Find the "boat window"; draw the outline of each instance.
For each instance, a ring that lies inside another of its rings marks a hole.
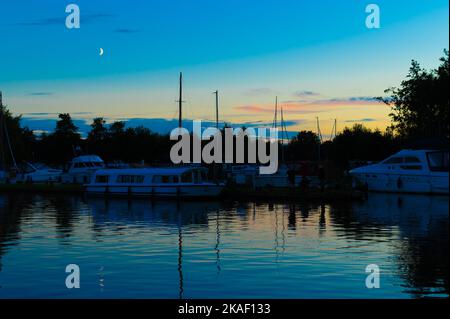
[[[156,183],[178,183],[178,176],[174,175],[155,175],[153,178],[153,182]]]
[[[200,184],[200,172],[198,170],[194,170],[193,172],[194,178],[194,183],[198,184],[199,182]]]
[[[206,172],[202,171],[201,172],[201,177],[203,182],[207,182],[208,181],[208,177]]]
[[[421,162],[420,159],[419,159],[416,157],[411,156],[407,156],[404,158],[404,162],[407,163],[419,163]]]
[[[186,172],[181,175],[181,182],[184,183],[192,183],[192,174],[189,170],[189,172]]]
[[[430,170],[433,171],[441,171],[448,172],[449,170],[449,153],[447,152],[438,151],[436,152],[431,152],[427,153],[427,157]]]
[[[383,164],[398,164],[403,163],[403,158],[401,157],[392,157],[388,159],[383,162]]]
[[[109,177],[108,175],[97,175],[95,179],[95,182],[98,183],[108,183]]]
[[[143,183],[144,179],[144,176],[142,175],[119,175],[117,178],[117,183]]]
[[[409,170],[422,170],[422,166],[420,165],[404,165],[400,166],[402,168],[400,169]]]

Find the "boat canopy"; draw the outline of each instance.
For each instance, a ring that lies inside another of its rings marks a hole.
[[[84,156],[79,156],[72,159],[72,163],[91,162],[98,162],[103,163],[103,161],[99,156],[95,155],[82,155]]]
[[[154,175],[180,175],[187,172],[192,171],[207,171],[207,168],[197,167],[175,167],[173,168],[136,168],[114,169],[100,169],[96,171],[96,175]]]

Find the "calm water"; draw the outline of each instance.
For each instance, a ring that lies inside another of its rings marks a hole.
[[[428,296],[449,297],[449,237],[448,197],[413,196],[380,194],[371,194],[366,202],[333,205],[235,202],[175,202],[89,198],[70,196],[45,196],[24,194],[0,195],[0,298],[92,298],[359,298],[409,298]],[[81,272],[81,288],[68,290],[65,285],[65,266],[72,263],[79,265]],[[365,267],[369,264],[377,264],[381,271],[381,288],[367,290]]]

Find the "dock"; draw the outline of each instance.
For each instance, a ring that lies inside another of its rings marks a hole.
[[[336,188],[323,190],[314,188],[308,189],[303,189],[299,187],[295,188],[274,188],[268,187],[255,189],[247,186],[227,186],[222,193],[220,198],[236,200],[272,200],[330,202],[343,201],[358,201],[366,199],[366,192],[349,188],[341,189]],[[80,184],[48,183],[50,184],[28,183],[12,183],[8,184],[0,184],[0,192],[16,192],[58,194],[81,194],[85,193],[85,187]]]

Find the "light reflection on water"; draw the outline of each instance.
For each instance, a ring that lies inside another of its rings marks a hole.
[[[185,202],[90,198],[71,196],[51,196],[20,194],[0,195],[0,298],[65,298],[69,297],[82,298],[406,298],[428,296],[448,297],[448,197],[439,197],[384,194],[370,194],[368,201],[327,205],[299,203]],[[65,266],[73,262],[81,267],[81,288],[68,290],[65,286]],[[381,269],[381,289],[367,289],[365,285],[365,266],[376,263]]]

